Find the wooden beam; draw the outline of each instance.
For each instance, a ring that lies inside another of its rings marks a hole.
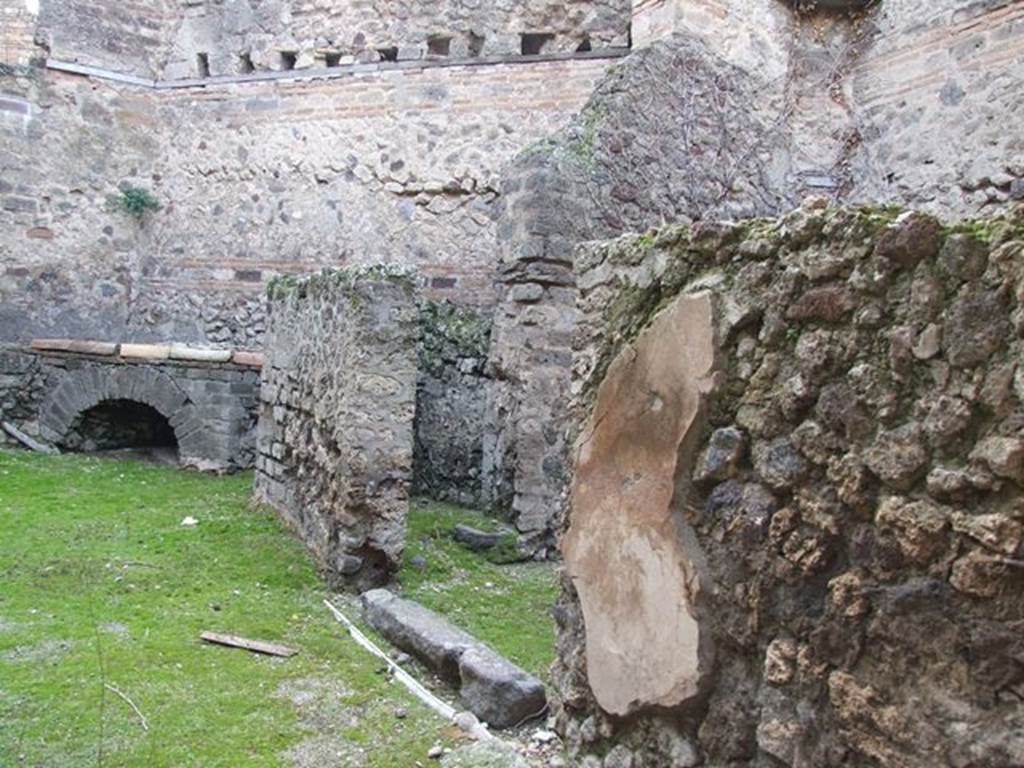
[[[281,657],[290,657],[299,653],[298,649],[276,644],[206,631],[200,636],[203,641],[214,644],[242,649],[257,653]]]

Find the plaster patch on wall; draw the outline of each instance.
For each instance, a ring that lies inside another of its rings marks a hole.
[[[715,351],[710,293],[679,296],[632,345],[618,354],[599,390],[592,417],[576,447],[575,470],[570,505],[570,527],[563,544],[568,571],[580,597],[586,626],[587,675],[596,699],[606,712],[624,717],[646,706],[679,706],[700,693],[711,658],[709,642],[701,628],[698,611],[702,591],[707,589],[702,554],[691,531],[674,507],[678,475],[688,477],[695,444],[701,430],[704,397],[712,391]]]

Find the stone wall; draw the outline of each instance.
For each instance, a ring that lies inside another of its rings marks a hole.
[[[336,67],[357,63],[486,58],[628,48],[630,43],[630,0],[597,0],[569,3],[535,0],[481,4],[449,0],[442,2],[380,0],[323,4],[309,0],[132,0],[111,5],[79,0],[27,0],[37,6],[40,49],[55,60],[104,68],[122,74],[168,80],[250,74],[254,72]],[[37,23],[22,20],[26,0],[3,0],[16,27],[4,33],[7,40],[24,27],[32,27],[27,39],[31,42]]]
[[[579,249],[580,322],[574,342],[573,475],[564,542],[567,575],[558,610],[558,724],[581,766],[838,766],[1013,765],[1024,761],[1022,608],[1024,520],[1024,210],[1012,218],[942,224],[926,215],[887,209],[828,208],[818,199],[778,220],[673,226]]]
[[[364,589],[386,583],[397,568],[404,544],[413,455],[419,325],[414,282],[410,275],[382,268],[328,272],[299,280],[281,280],[272,284],[259,424],[256,492],[296,529],[331,583]]]
[[[525,146],[563,125],[584,101],[609,64],[606,60],[582,60],[371,73],[322,81],[262,83],[153,92],[126,85],[46,72],[37,77],[0,79],[0,148],[10,159],[0,174],[0,335],[12,341],[44,335],[190,341],[244,347],[258,346],[264,327],[264,285],[272,276],[316,271],[325,266],[387,262],[415,266],[429,278],[429,296],[484,307],[494,303],[495,210],[500,169]],[[151,190],[163,208],[139,221],[108,207],[126,183]]]
[[[5,158],[0,173],[0,340],[25,342],[34,337],[169,339],[175,337],[132,321],[132,308],[139,297],[138,281],[146,267],[141,255],[148,252],[153,226],[108,209],[122,183],[151,187],[154,160],[160,155],[161,135],[149,93],[135,89],[32,69],[22,76],[0,77],[0,153]],[[194,326],[175,340],[195,341],[201,338]]]
[[[784,171],[776,163],[786,139],[777,118],[782,103],[765,78],[727,63],[698,39],[680,38],[637,52],[615,67],[568,129],[522,154],[504,177],[498,226],[502,299],[496,314],[490,362],[497,383],[489,410],[494,438],[485,458],[485,487],[491,488],[495,505],[510,508],[519,530],[541,541],[552,531],[564,485],[564,416],[568,399],[572,328],[575,322],[575,281],[571,269],[575,244],[632,229],[642,230],[666,220],[716,215],[742,217],[772,212],[784,204]]]
[[[4,345],[0,347],[0,420],[13,424],[34,435],[38,435],[38,420],[40,405],[51,383],[41,369],[39,358],[36,354],[17,346]],[[0,445],[14,445],[16,441],[0,429]]]
[[[210,311],[220,305],[222,327],[204,324],[200,331],[216,340],[259,331],[258,307],[249,305],[269,277],[351,265],[387,262],[417,268],[428,280],[428,296],[483,307],[494,305],[495,210],[501,169],[520,149],[563,125],[581,105],[607,67],[607,60],[578,61],[382,72],[316,83],[258,84],[194,92],[177,90],[160,101],[159,121],[172,131],[158,169],[157,195],[168,203],[150,253],[155,263],[137,307],[152,324],[175,328],[195,322],[197,300]],[[233,321],[234,311],[243,303],[253,320]]]
[[[372,2],[323,4],[304,0],[268,0],[258,4],[243,0],[220,3],[205,1],[180,3],[177,12],[180,17],[166,61],[164,77],[171,78],[241,74],[262,70],[281,70],[344,65],[361,62],[483,57],[629,47],[629,0],[596,0],[592,2],[562,3],[549,0],[489,3],[376,0]],[[523,34],[540,36],[524,42]]]
[[[897,3],[881,3],[872,19],[863,54],[853,61],[842,84],[854,108],[849,127],[849,175],[852,199],[906,203],[935,213],[994,212],[1024,197],[1024,155],[1019,128],[1004,119],[1023,110],[1024,5],[1006,0],[971,2],[904,0]]]
[[[418,359],[419,372],[417,385],[413,489],[417,494],[479,508],[485,502],[480,473],[485,439],[487,392],[490,380],[485,373],[490,335],[490,319],[480,313],[448,303],[425,301],[420,310],[421,334]]]
[[[491,361],[498,384],[491,409],[493,448],[485,455],[485,481],[498,505],[509,507],[523,530],[543,530],[557,514],[564,487],[564,413],[568,395],[568,336],[574,321],[574,292],[570,266],[573,244],[680,219],[738,218],[780,212],[809,194],[827,194],[836,200],[911,204],[936,214],[959,216],[999,211],[1024,195],[1020,128],[1004,119],[1024,107],[1024,70],[1018,65],[1024,45],[1024,6],[1000,0],[982,2],[784,3],[777,0],[655,0],[635,4],[639,49],[609,73],[579,116],[564,131],[520,155],[504,175],[499,223],[501,299],[495,320]]]
[[[252,467],[255,459],[256,421],[259,380],[257,357],[243,353],[234,360],[229,352],[222,362],[169,359],[170,349],[102,342],[76,342],[53,340],[40,342],[48,351],[38,351],[14,345],[0,345],[0,421],[9,422],[28,435],[50,445],[71,450],[113,447],[83,440],[81,427],[95,409],[125,402],[150,406],[166,419],[173,430],[181,465],[205,471],[228,472]],[[16,444],[7,434],[0,434],[0,444]]]
[[[31,0],[0,0],[0,66],[17,67],[26,67],[37,54],[33,41],[36,25],[36,17]]]
[[[634,3],[634,41],[639,48],[681,33],[705,40],[721,56],[744,69],[761,71],[769,81],[785,90],[791,144],[789,182],[808,191],[830,194],[839,199],[910,204],[937,214],[960,215],[1006,204],[1008,198],[1024,198],[1024,162],[1013,131],[1004,131],[999,116],[1021,109],[1020,62],[1024,50],[1023,9],[1011,0],[983,0],[966,3],[955,0],[904,0],[873,3],[868,0],[787,3],[771,0],[639,0]]]
[[[34,0],[39,9],[38,36],[46,55],[62,61],[100,67],[122,73],[153,77],[161,71],[170,36],[176,21],[170,0],[119,0],[115,3],[99,3],[92,0]]]

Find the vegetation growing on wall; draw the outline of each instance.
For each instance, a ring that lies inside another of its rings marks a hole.
[[[491,331],[491,319],[470,308],[458,306],[446,301],[423,300],[420,305],[420,315],[422,332],[420,350],[420,362],[425,369],[435,373],[449,361],[455,358],[483,360],[487,357]]]
[[[143,219],[147,214],[155,212],[161,209],[161,204],[152,192],[145,188],[128,185],[122,188],[118,195],[110,199],[110,210],[126,214],[138,220]]]
[[[272,301],[278,301],[293,296],[300,299],[313,294],[324,288],[336,286],[350,288],[361,282],[392,282],[405,285],[410,294],[420,284],[421,278],[415,269],[397,264],[377,263],[338,268],[327,268],[318,273],[306,276],[284,275],[273,278],[267,284],[266,290],[268,298]]]

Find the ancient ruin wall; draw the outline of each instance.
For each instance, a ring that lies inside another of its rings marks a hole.
[[[634,3],[634,42],[639,48],[681,33],[702,39],[727,60],[749,71],[758,71],[786,92],[786,122],[790,133],[789,184],[847,200],[909,204],[934,213],[957,215],[999,207],[1009,199],[1024,199],[1024,163],[1015,132],[1006,130],[999,116],[1018,112],[1022,106],[1020,64],[1024,55],[1023,8],[1010,0],[963,2],[956,0],[818,0],[800,3],[776,0],[639,0]]]
[[[769,213],[784,205],[784,176],[775,159],[784,151],[784,133],[777,119],[782,99],[766,79],[729,64],[699,39],[679,38],[635,53],[612,69],[578,118],[564,131],[522,153],[504,177],[498,226],[502,299],[496,314],[490,362],[496,382],[490,413],[493,436],[485,455],[485,486],[493,489],[493,503],[510,510],[520,531],[534,537],[542,549],[548,543],[564,487],[564,415],[568,399],[572,328],[576,319],[572,252],[578,242],[609,237],[626,230],[642,230],[668,220],[716,215],[741,217]]]
[[[1004,119],[1024,108],[1022,5],[1002,0],[964,4],[955,0],[867,3],[836,1],[795,4],[773,0],[656,0],[635,4],[638,51],[612,70],[581,114],[563,133],[521,155],[505,175],[499,230],[502,249],[501,302],[496,314],[492,363],[496,378],[493,438],[485,456],[485,473],[497,504],[512,509],[522,529],[541,529],[556,515],[564,484],[563,414],[569,385],[566,367],[574,297],[568,265],[573,243],[651,227],[676,218],[740,217],[780,212],[808,194],[826,194],[836,200],[910,204],[937,214],[958,216],[997,211],[1024,197],[1019,128]]]
[[[500,169],[522,148],[563,125],[577,111],[607,67],[607,60],[570,61],[374,73],[325,81],[266,83],[154,92],[115,83],[36,71],[36,77],[0,79],[0,149],[9,159],[0,176],[0,329],[7,340],[26,340],[34,336],[190,341],[253,348],[263,336],[263,285],[275,275],[311,272],[323,267],[386,261],[418,267],[429,279],[429,295],[484,307],[494,303],[495,210]],[[163,208],[139,222],[108,207],[123,183],[150,189]]]
[[[39,8],[37,40],[39,44],[37,55],[145,77],[154,77],[160,72],[175,19],[171,0],[122,0],[106,3],[89,0],[38,0],[34,3]]]
[[[135,345],[133,350],[113,342],[44,340],[41,350],[17,345],[0,345],[0,422],[6,422],[42,444],[64,450],[93,450],[108,447],[122,447],[125,434],[107,419],[92,417],[87,441],[82,434],[83,421],[95,407],[126,403],[150,406],[166,419],[174,434],[181,465],[204,471],[227,472],[253,468],[259,383],[258,354],[226,352],[213,361],[205,351],[176,346],[173,359],[169,359],[171,350]],[[0,430],[0,445],[19,445],[13,437]]]
[[[403,549],[412,467],[419,325],[414,282],[408,275],[379,268],[329,272],[298,280],[280,280],[271,285],[271,305],[261,392],[256,485],[256,494],[275,507],[308,546],[331,583],[364,589],[385,584],[396,570]]]
[[[587,768],[678,766],[1006,766],[1024,762],[1024,639],[1024,550],[1024,211],[1011,218],[943,224],[923,214],[876,209],[829,208],[819,199],[778,220],[675,226],[579,249],[580,322],[574,343],[573,476],[564,543],[567,576],[558,609],[558,723],[574,756]]]
[[[572,3],[537,0],[510,2],[469,3],[458,0],[436,0],[315,3],[308,0],[265,0],[261,3],[239,0],[223,3],[187,1],[175,3],[177,18],[163,73],[167,78],[244,74],[253,71],[299,69],[373,62],[559,53],[612,48],[629,48],[630,0],[600,0]]]
[[[487,396],[490,380],[485,371],[490,337],[491,318],[471,309],[444,302],[423,301],[420,312],[421,333],[418,360],[419,369],[415,418],[414,491],[420,495],[479,508],[486,499],[482,485],[481,468],[485,437]]]
[[[37,16],[30,0],[0,0],[0,66],[5,65],[14,68],[27,66],[38,53],[33,41],[36,26]]]
[[[169,80],[343,66],[355,63],[398,62],[431,59],[496,57],[628,48],[630,43],[630,0],[598,0],[582,3],[565,3],[542,0],[479,4],[453,0],[445,2],[340,2],[324,4],[305,0],[128,0],[112,5],[79,0],[4,0],[14,28],[3,36],[8,39],[25,26],[29,45],[18,44],[33,56],[48,56],[58,61],[93,66],[127,75]],[[30,20],[23,18],[27,6],[34,9]]]

